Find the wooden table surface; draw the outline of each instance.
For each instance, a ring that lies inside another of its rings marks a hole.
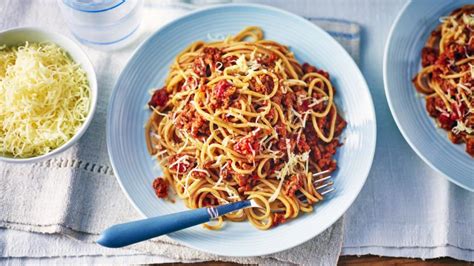
[[[473,263],[463,262],[465,261],[460,261],[450,258],[444,258],[425,260],[418,259],[400,258],[385,257],[373,256],[363,256],[359,257],[355,256],[342,256],[339,261],[338,265],[364,266],[368,266],[402,265],[418,266],[433,265],[473,265]]]

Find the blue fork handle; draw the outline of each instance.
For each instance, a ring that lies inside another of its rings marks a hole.
[[[175,213],[167,215],[154,217],[111,226],[102,233],[97,241],[97,243],[103,246],[111,248],[118,248],[133,244],[190,227],[207,222],[218,217],[228,213],[248,207],[252,204],[248,200],[228,204],[215,207],[203,208]]]

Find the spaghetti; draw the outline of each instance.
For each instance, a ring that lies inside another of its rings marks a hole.
[[[448,137],[455,144],[466,143],[466,152],[474,157],[474,32],[474,5],[467,5],[454,11],[447,17],[441,18],[442,22],[431,34],[422,50],[421,57],[422,70],[413,78],[413,84],[418,91],[426,95],[426,108],[429,115],[436,119],[439,126],[448,131]]]
[[[192,44],[179,54],[171,68],[164,87],[154,92],[148,105],[152,112],[146,127],[146,139],[149,152],[158,159],[164,174],[152,183],[158,198],[168,198],[168,185],[190,209],[217,205],[248,199],[256,199],[264,208],[245,209],[218,218],[217,224],[205,224],[208,229],[217,229],[221,227],[224,219],[232,221],[248,220],[256,227],[264,230],[296,217],[302,212],[312,212],[313,204],[323,199],[313,185],[313,174],[325,172],[317,177],[322,178],[336,169],[336,161],[332,158],[341,144],[338,139],[346,123],[339,114],[334,103],[334,90],[327,72],[306,64],[300,65],[288,48],[274,41],[264,40],[262,29],[250,26],[234,36],[221,41],[207,43],[200,41]],[[303,193],[306,199],[302,201],[296,196]]]

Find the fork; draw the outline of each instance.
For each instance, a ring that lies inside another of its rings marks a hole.
[[[160,216],[118,224],[112,226],[103,231],[96,243],[105,247],[114,248],[119,248],[177,231],[213,220],[220,216],[239,210],[247,208],[262,208],[255,200],[251,199],[213,207],[207,207]],[[315,188],[321,195],[325,195],[335,190],[330,176],[322,178],[318,179],[313,182]],[[301,192],[296,195],[300,201],[305,201],[306,197]],[[314,178],[328,173],[330,171],[323,171],[313,175]]]

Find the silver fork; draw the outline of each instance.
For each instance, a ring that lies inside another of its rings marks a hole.
[[[105,230],[100,236],[97,243],[103,246],[113,248],[117,248],[126,246],[166,234],[207,222],[225,214],[242,209],[254,207],[258,207],[263,208],[254,200],[245,200],[223,205],[196,209],[160,216],[139,220],[121,224],[114,225]],[[333,183],[330,175],[314,181],[315,188],[322,196],[334,191]],[[297,197],[302,201],[306,200],[304,194],[298,193]],[[328,171],[324,171],[319,173],[314,174],[313,177],[317,177],[328,173]]]
[[[326,195],[335,190],[333,186],[334,182],[331,180],[332,176],[327,176],[313,181],[313,186],[315,186],[315,190],[322,196]],[[300,202],[308,203],[306,198],[304,194],[298,191],[296,192],[296,196]],[[315,174],[313,174],[313,177],[316,177],[321,176],[330,172],[329,170],[324,170],[326,171],[319,172]],[[279,213],[284,212],[284,210],[275,210],[274,213]]]
[[[313,181],[313,186],[315,186],[315,190],[318,191],[319,194],[323,196],[329,193],[334,191],[335,189],[333,186],[334,182],[331,180],[332,176],[330,175]],[[320,172],[312,175],[315,177],[321,176],[330,172],[329,170],[327,170]],[[304,194],[300,193],[298,193],[297,198],[301,201],[305,200],[305,198]]]

